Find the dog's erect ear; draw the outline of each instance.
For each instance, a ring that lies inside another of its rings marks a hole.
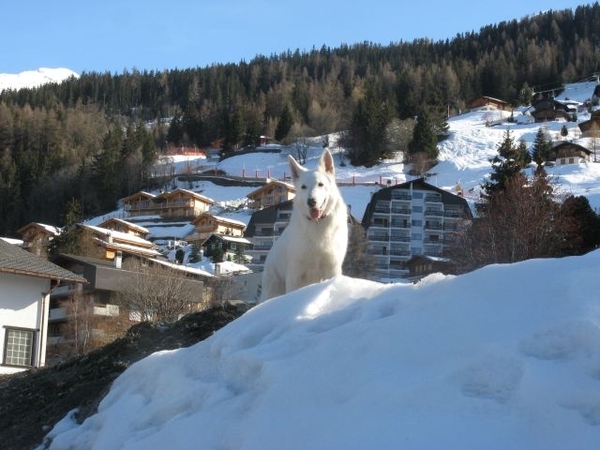
[[[332,176],[336,175],[335,174],[335,170],[333,157],[328,149],[325,149],[322,154],[319,162],[319,166],[326,172]]]
[[[292,175],[292,177],[294,180],[298,179],[301,173],[302,172],[307,170],[301,166],[291,155],[288,155],[288,160]]]

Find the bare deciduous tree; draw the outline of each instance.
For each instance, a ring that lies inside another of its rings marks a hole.
[[[212,306],[223,306],[227,301],[232,300],[235,293],[233,279],[228,276],[213,277],[207,284],[206,295],[208,303]]]
[[[157,264],[153,265],[143,265],[138,261],[128,263],[129,275],[122,284],[121,291],[118,296],[118,303],[133,313],[139,315],[138,319],[156,322],[172,322],[177,320],[183,315],[196,310],[203,309],[207,306],[204,296],[203,283],[189,278],[181,270]]]
[[[343,273],[348,276],[358,278],[367,278],[372,274],[375,264],[375,258],[367,252],[368,240],[365,231],[360,223],[353,223],[350,227],[350,232],[347,251],[343,266]]]
[[[560,256],[564,254],[569,240],[568,225],[560,211],[560,204],[545,176],[536,175],[529,183],[526,177],[516,177],[505,182],[504,189],[494,192],[488,196],[484,208],[479,208],[479,216],[462,236],[453,252],[464,270],[470,270],[490,263],[512,263],[532,258]]]

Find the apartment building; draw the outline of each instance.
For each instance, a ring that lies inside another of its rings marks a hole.
[[[467,202],[463,197],[451,193],[425,182],[422,177],[405,183],[380,189],[373,196],[365,211],[362,224],[367,232],[368,252],[375,259],[374,278],[383,280],[406,277],[410,274],[407,263],[414,254],[437,258],[445,258],[457,232],[464,220],[472,220],[472,213]]]

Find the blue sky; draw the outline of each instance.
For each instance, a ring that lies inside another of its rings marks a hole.
[[[326,45],[330,47],[367,41],[386,45],[392,42],[411,41],[416,38],[447,39],[464,32],[479,31],[481,27],[549,10],[561,10],[593,3],[582,1],[554,0],[508,0],[493,2],[467,0],[402,2],[397,0],[359,0],[349,1],[329,0],[292,2],[283,0],[179,0],[165,1],[105,0],[101,1],[61,0],[54,2],[43,0],[7,0],[0,8],[2,20],[0,40],[3,44],[0,54],[0,73],[17,73],[42,67],[55,68],[64,67],[79,73],[86,71],[121,73],[135,68],[141,70],[182,69],[220,63],[249,61],[257,55],[279,54],[288,50],[308,50]]]

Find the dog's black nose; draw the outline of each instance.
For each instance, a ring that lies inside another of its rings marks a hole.
[[[314,208],[316,205],[316,200],[313,198],[309,198],[307,201],[308,206],[312,208]]]

